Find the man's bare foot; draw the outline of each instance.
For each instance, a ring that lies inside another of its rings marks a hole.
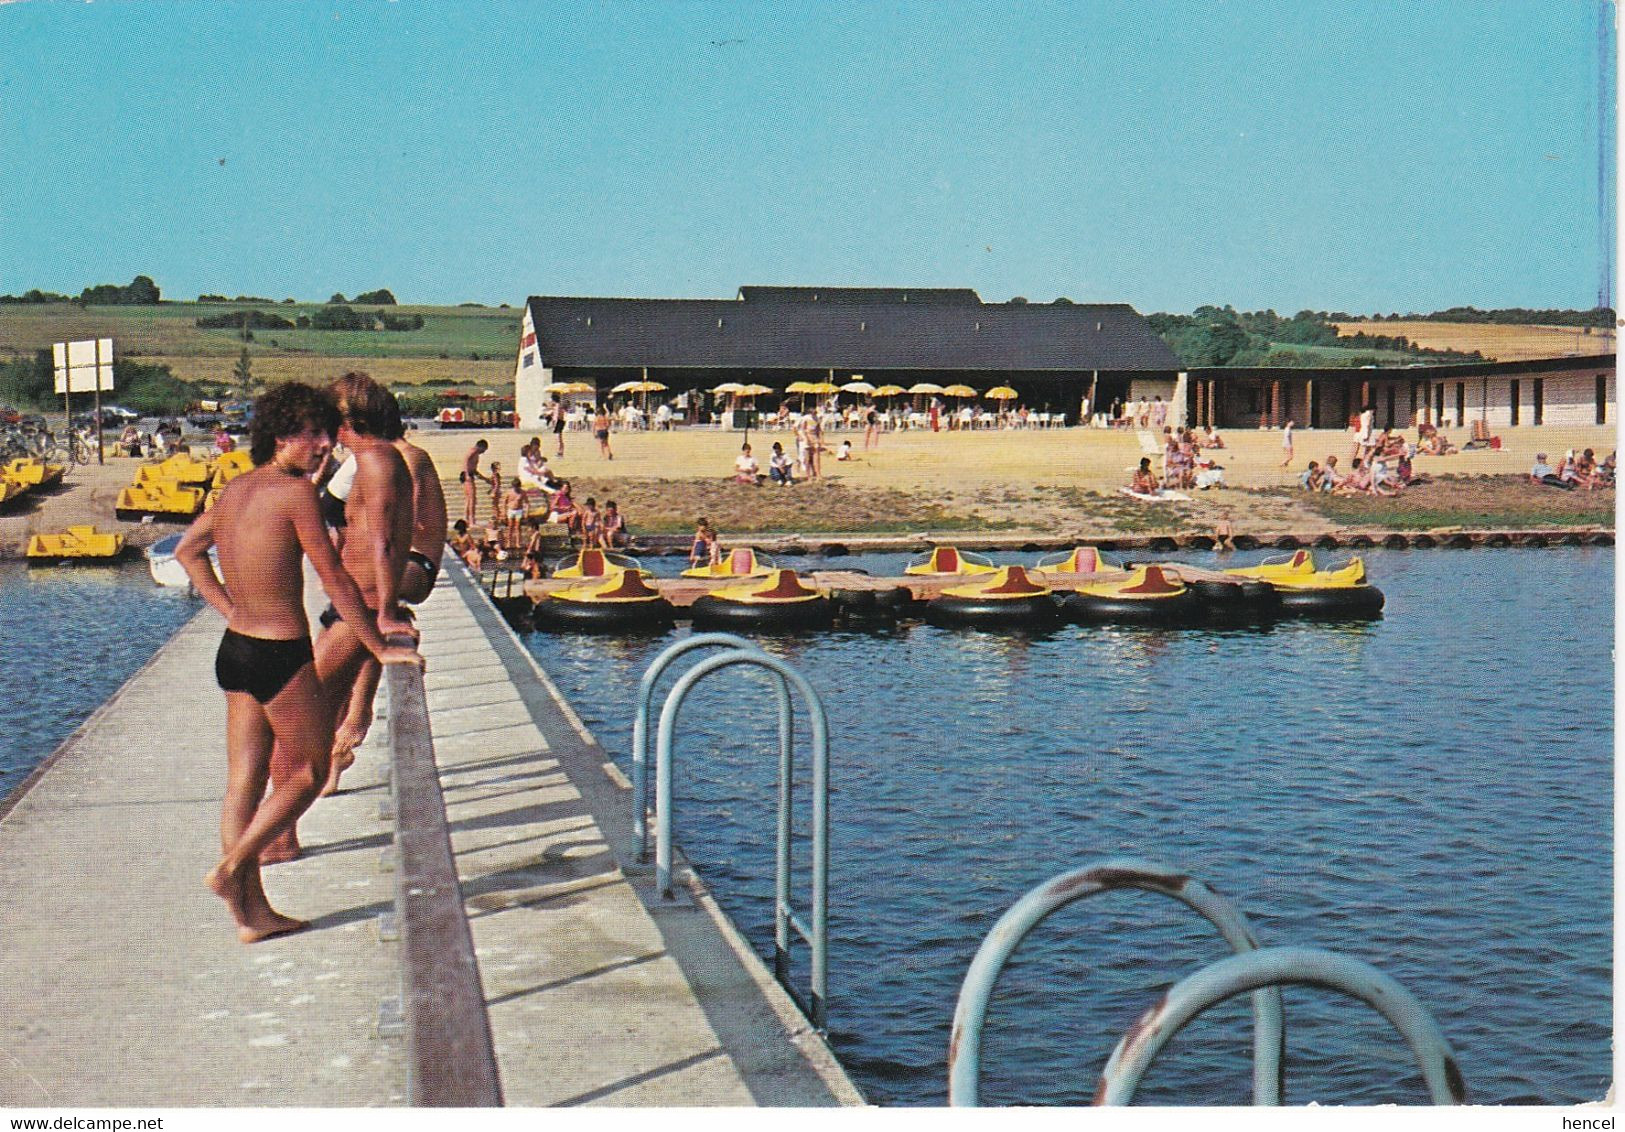
[[[253,922],[240,924],[238,930],[239,941],[246,945],[309,928],[308,922],[281,915],[267,907],[264,912],[252,916]]]
[[[258,863],[262,866],[278,864],[296,860],[301,857],[302,851],[296,837],[289,835],[281,836],[267,845],[259,854]]]
[[[240,926],[243,922],[245,913],[245,900],[243,888],[243,875],[241,870],[228,870],[223,860],[210,869],[205,878],[205,884],[211,891],[225,902],[232,917]]]

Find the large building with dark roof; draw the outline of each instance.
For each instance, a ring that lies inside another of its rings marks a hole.
[[[1173,396],[1181,362],[1129,304],[985,304],[974,290],[957,288],[844,288],[743,286],[735,299],[708,300],[532,297],[526,302],[515,374],[516,412],[521,429],[537,425],[550,384],[581,381],[603,394],[617,384],[646,376],[676,393],[703,391],[728,381],[760,384],[779,390],[798,380],[847,380],[857,373],[872,385],[967,384],[982,392],[996,385],[1012,385],[1031,409],[1078,414],[1081,399],[1093,392],[1096,405],[1133,394]]]

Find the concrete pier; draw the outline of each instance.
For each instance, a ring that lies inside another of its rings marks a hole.
[[[379,720],[337,797],[320,800],[300,824],[305,859],[266,870],[266,886],[276,907],[313,922],[309,931],[247,947],[238,944],[225,907],[201,883],[218,854],[219,803],[224,779],[224,703],[211,671],[222,622],[207,609],[180,631],[0,809],[0,1106],[370,1106],[407,1104],[405,1053],[389,1021],[401,988],[400,950],[382,916],[393,909],[392,831],[379,806],[388,796],[386,726]],[[451,837],[507,1105],[827,1105],[864,1103],[833,1057],[690,873],[683,900],[663,905],[630,857],[628,785],[473,583],[451,563],[421,614],[430,718]]]

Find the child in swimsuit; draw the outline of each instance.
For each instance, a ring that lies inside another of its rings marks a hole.
[[[602,531],[601,520],[594,497],[588,497],[580,514],[580,530],[583,548],[596,548],[601,546]]]
[[[502,501],[502,506],[506,521],[506,546],[517,549],[520,544],[520,525],[528,510],[528,496],[521,481],[517,476],[511,480],[510,486]]]
[[[711,527],[707,519],[702,517],[698,522],[691,547],[689,562],[691,568],[700,565],[714,565],[720,561],[720,549],[715,532]]]

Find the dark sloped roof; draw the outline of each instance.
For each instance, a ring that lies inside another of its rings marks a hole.
[[[994,370],[1177,370],[1181,362],[1138,313],[1126,304],[1018,305],[858,301],[688,300],[536,297],[527,300],[545,366],[703,368]]]
[[[745,285],[739,288],[739,297],[744,301],[811,302],[844,303],[889,302],[928,304],[978,305],[982,302],[976,291],[968,288],[885,288]]]

